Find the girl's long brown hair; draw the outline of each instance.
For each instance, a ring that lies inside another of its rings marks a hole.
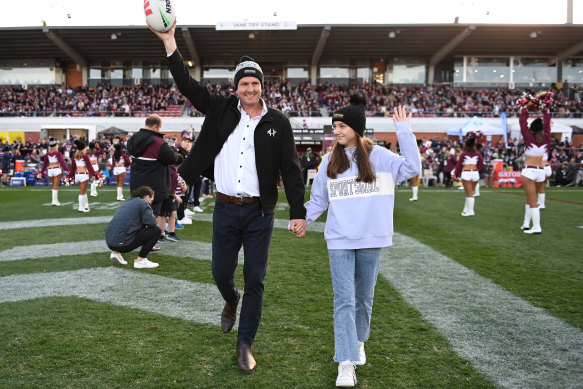
[[[355,161],[358,168],[358,175],[356,180],[360,182],[371,183],[376,180],[376,175],[370,161],[370,154],[374,145],[373,140],[359,136],[355,153],[353,159]],[[336,141],[334,144],[332,149],[329,163],[327,167],[327,176],[333,179],[337,179],[337,175],[349,169],[351,162],[345,152],[345,147]]]
[[[83,151],[84,149],[80,150],[77,150],[74,157],[77,160],[81,160],[83,157],[83,153],[84,155]]]

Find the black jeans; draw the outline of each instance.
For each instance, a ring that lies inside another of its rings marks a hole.
[[[193,200],[193,207],[200,206],[199,196],[200,197],[201,195],[202,177],[198,176],[200,177],[196,180],[194,182],[190,187],[189,185],[189,193],[187,197],[188,198],[190,198],[191,193],[192,194]]]
[[[108,246],[112,251],[116,251],[122,253],[126,253],[132,251],[137,248],[141,246],[140,251],[138,255],[142,258],[147,258],[147,256],[155,245],[157,241],[161,234],[161,231],[159,227],[155,226],[156,227],[145,227],[139,230],[136,235],[133,241],[126,245],[121,247]]]
[[[253,342],[261,319],[264,287],[269,248],[274,224],[274,214],[264,215],[260,202],[249,204],[238,205],[217,199],[215,205],[213,217],[212,270],[214,280],[224,300],[232,305],[236,300],[235,272],[238,262],[238,253],[242,244],[244,251],[244,291],[241,308],[238,331],[238,340],[250,346]]]

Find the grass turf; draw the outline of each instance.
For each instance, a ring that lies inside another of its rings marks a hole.
[[[263,317],[254,348],[259,370],[250,376],[243,375],[237,370],[234,349],[236,334],[222,334],[219,328],[72,297],[54,297],[0,305],[0,387],[86,387],[99,388],[124,387],[255,388],[333,388],[337,365],[333,362],[332,291],[325,242],[321,233],[309,232],[303,240],[298,240],[285,230],[275,229],[267,273]],[[577,256],[583,231],[579,229],[582,197],[581,190],[547,191],[547,209],[542,211],[543,235],[528,236],[520,231],[524,199],[519,190],[483,191],[476,203],[476,218],[464,218],[459,215],[463,206],[463,193],[451,191],[425,191],[421,189],[419,202],[408,202],[409,192],[401,190],[396,194],[395,228],[459,262],[572,325],[583,328],[583,266]],[[458,357],[445,340],[380,277],[377,284],[370,340],[367,344],[367,365],[358,369],[358,386],[364,388],[487,388],[492,386],[468,362]],[[103,203],[88,214],[73,211],[72,206],[54,207],[41,205],[50,201],[50,191],[37,188],[11,189],[0,191],[0,200],[3,210],[0,222],[8,221],[113,215],[115,192],[101,191],[99,197],[90,201]],[[25,245],[102,239],[105,223],[72,226],[3,230],[0,239],[2,249]],[[57,252],[54,258],[31,259],[0,263],[0,276],[70,270],[111,265],[104,253],[61,257]],[[160,252],[153,260],[162,263],[154,274],[196,282],[212,283],[209,262],[171,257]],[[184,239],[211,242],[211,222],[196,222],[177,233]],[[75,202],[78,191],[61,190],[60,202]],[[287,210],[279,210],[275,217],[288,218]],[[242,270],[239,266],[236,281],[242,286]],[[213,210],[206,201],[206,212]]]

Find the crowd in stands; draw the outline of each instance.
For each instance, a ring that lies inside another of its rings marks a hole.
[[[153,112],[166,110],[171,105],[183,105],[185,100],[173,84],[153,84],[133,86],[112,86],[108,84],[101,84],[97,86],[72,88],[56,86],[46,87],[30,86],[25,89],[21,87],[0,87],[0,116],[144,116]]]
[[[267,105],[278,109],[290,116],[322,116],[321,112],[331,112],[348,104],[348,97],[357,90],[366,95],[368,101],[367,116],[386,116],[388,108],[401,104],[416,116],[437,117],[470,117],[476,115],[484,117],[498,117],[503,111],[509,116],[519,115],[519,108],[515,102],[524,94],[523,90],[502,88],[490,89],[473,89],[443,85],[416,86],[357,83],[321,83],[314,87],[307,81],[293,84],[289,79],[280,82],[265,81],[263,95]],[[97,86],[73,88],[54,86],[46,87],[30,86],[26,89],[19,87],[0,87],[0,116],[143,116],[148,113],[165,111],[171,107],[185,107],[174,111],[173,115],[202,116],[183,97],[172,83],[129,86],[112,86],[105,83]],[[554,117],[583,117],[583,88],[566,86],[558,89],[553,86],[555,92]],[[227,95],[233,93],[233,83],[214,83],[206,82],[205,86],[212,92]]]
[[[567,137],[563,142],[554,138],[549,157],[549,163],[553,172],[550,184],[564,186],[583,185],[583,143],[574,146]],[[481,148],[485,165],[484,174],[492,173],[494,160],[503,160],[505,170],[519,171],[523,168],[524,158],[524,144],[522,139],[509,139],[507,146],[501,139],[494,144],[486,141]],[[446,136],[442,138],[436,136],[432,139],[420,139],[420,148],[423,170],[430,172],[437,176],[439,184],[443,184],[442,174],[444,163],[447,158],[446,149],[461,152],[460,143]],[[23,160],[28,164],[39,164],[39,169],[44,155],[48,147],[48,140],[42,140],[39,144],[30,140],[24,143],[16,141],[11,144],[7,142],[3,143],[0,149],[4,150],[8,149],[14,158]],[[122,143],[126,141],[127,137],[120,138],[108,138],[93,140],[97,148],[98,162],[101,170],[107,175],[107,171],[110,167],[108,163],[112,149],[112,142],[116,139]],[[74,155],[76,150],[74,137],[60,144],[59,149],[66,158],[67,163],[70,164],[70,157]],[[168,139],[173,143],[177,139]],[[386,147],[391,148],[390,144]]]
[[[583,142],[577,148],[570,142],[568,137],[563,142],[553,138],[548,160],[553,173],[549,183],[555,186],[570,186],[583,185]],[[494,160],[502,160],[504,170],[521,171],[524,164],[524,140],[509,139],[507,146],[502,139],[494,144],[487,142],[481,143],[481,150],[484,160],[484,170],[482,174],[487,186],[491,186]],[[443,187],[443,179],[444,163],[447,159],[447,152],[452,150],[458,158],[462,148],[459,143],[446,137],[441,139],[437,136],[430,140],[424,139],[420,142],[420,150],[423,170],[429,172],[437,177],[437,184]]]
[[[296,116],[304,117],[315,116],[321,116],[320,109],[316,96],[309,82],[301,82],[297,84],[293,84],[290,80],[285,80],[280,83],[272,81],[265,81],[262,94],[267,106],[277,109],[291,117]],[[235,92],[232,83],[222,83],[212,84],[208,82],[204,84],[210,92],[227,96]],[[202,114],[190,106],[190,102],[187,102],[187,114],[194,116],[202,116]]]
[[[319,105],[326,105],[330,112],[348,104],[349,96],[358,91],[366,95],[368,103],[367,116],[387,116],[387,108],[402,104],[416,116],[437,117],[470,117],[475,115],[483,117],[498,117],[502,112],[506,112],[508,116],[519,115],[520,108],[515,104],[525,91],[516,89],[501,88],[491,89],[471,89],[446,85],[412,86],[351,83],[347,85],[323,83],[316,87]],[[555,117],[583,117],[583,88],[574,87],[555,89]]]

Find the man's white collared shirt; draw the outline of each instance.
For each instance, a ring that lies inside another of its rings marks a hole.
[[[236,128],[230,135],[215,159],[214,174],[217,191],[230,196],[245,197],[255,197],[260,195],[255,156],[254,133],[256,127],[260,120],[267,112],[267,108],[262,98],[261,101],[263,108],[261,114],[252,119],[242,107],[239,100],[238,107],[241,113],[241,118]]]

